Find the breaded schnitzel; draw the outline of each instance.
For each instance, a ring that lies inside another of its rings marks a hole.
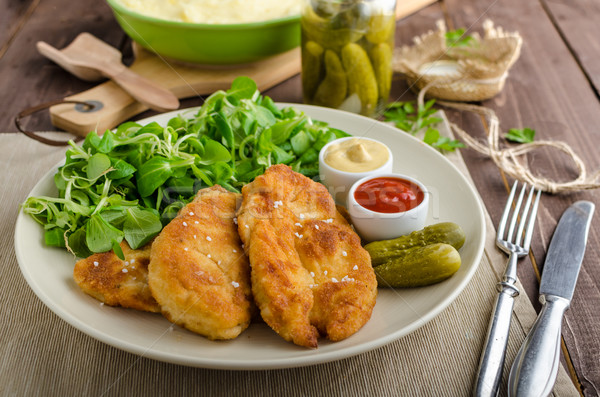
[[[160,312],[160,307],[151,294],[148,284],[148,265],[150,258],[150,244],[136,250],[132,250],[124,239],[120,245],[126,260],[119,259],[112,251],[94,254],[85,259],[80,260],[75,264],[73,276],[75,281],[84,292],[110,306],[120,306],[145,311]]]
[[[238,214],[238,229],[251,263],[251,275],[254,298],[266,323],[285,339],[301,346],[316,347],[318,336],[323,335],[334,341],[339,341],[355,333],[369,320],[376,300],[377,283],[368,252],[361,247],[360,238],[337,210],[333,199],[325,187],[283,165],[273,165],[265,173],[243,188],[243,202]]]
[[[153,295],[161,307],[163,315],[170,321],[211,339],[231,339],[237,337],[250,323],[253,305],[251,295],[249,262],[243,251],[237,229],[233,221],[240,195],[229,192],[219,186],[214,186],[199,191],[193,201],[180,210],[178,216],[168,224],[156,238],[152,246],[151,257],[149,268],[149,284]]]

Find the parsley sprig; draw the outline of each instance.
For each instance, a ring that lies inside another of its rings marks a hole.
[[[512,128],[505,134],[505,138],[510,141],[520,143],[530,143],[534,141],[535,132],[536,131],[530,128],[526,128],[520,129]]]
[[[443,151],[454,151],[455,149],[465,147],[462,142],[441,135],[439,130],[435,128],[435,125],[441,122],[441,118],[434,116],[438,109],[432,108],[435,103],[435,99],[431,99],[421,106],[417,106],[414,101],[400,102],[396,102],[389,105],[384,113],[384,120],[395,123],[396,127],[409,133],[415,135],[420,132],[424,131],[423,141],[433,147]]]
[[[465,35],[465,28],[460,28],[452,31],[448,31],[445,35],[446,43],[447,48],[458,47],[465,47],[471,45],[475,43],[475,39],[469,35]]]

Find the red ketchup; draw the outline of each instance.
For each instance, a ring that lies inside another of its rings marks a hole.
[[[418,206],[424,200],[424,193],[418,186],[411,182],[400,178],[390,177],[379,177],[367,181],[358,186],[354,193],[354,197],[361,206],[372,211],[382,213],[392,213],[405,212]]]

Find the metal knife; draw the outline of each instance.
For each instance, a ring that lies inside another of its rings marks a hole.
[[[540,397],[549,395],[554,385],[558,370],[560,354],[561,328],[563,316],[571,301],[584,255],[590,223],[596,206],[588,201],[578,201],[569,207],[562,215],[552,238],[547,254],[541,279],[539,299],[543,305],[538,317],[520,349],[511,368],[508,384],[508,396],[516,396]]]

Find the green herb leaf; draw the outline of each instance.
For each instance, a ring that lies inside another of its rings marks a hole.
[[[229,152],[224,146],[217,142],[209,139],[204,144],[204,154],[201,159],[196,161],[197,164],[209,165],[214,163],[220,161],[228,162],[231,158],[231,154]]]
[[[272,143],[279,145],[287,141],[292,134],[296,129],[300,128],[303,123],[305,123],[306,119],[305,117],[299,117],[301,118],[280,121],[270,127]]]
[[[277,122],[277,115],[282,113],[273,105],[270,107],[256,106],[256,121],[260,126],[265,127],[271,126]],[[273,108],[275,108],[277,112],[273,112]]]
[[[319,160],[318,159],[318,151],[313,148],[309,148],[300,158],[301,163],[304,164],[309,164],[314,163]]]
[[[318,136],[315,142],[312,147],[316,150],[320,150],[328,143],[336,139],[343,137],[349,136],[351,135],[346,134],[345,136],[341,136],[336,132],[340,130],[336,131],[332,129],[329,129],[331,130],[321,132]]]
[[[170,160],[163,157],[156,156],[150,159],[141,166],[138,171],[137,186],[139,194],[142,197],[150,196],[157,188],[166,182],[166,181],[173,173]]]
[[[167,125],[175,130],[182,129],[184,129],[186,125],[186,121],[181,115],[177,115],[177,116],[172,118],[169,120]]]
[[[86,232],[84,227],[81,227],[74,232],[69,235],[68,239],[68,243],[70,251],[76,256],[80,258],[84,258],[88,257],[93,254],[87,246],[86,239]]]
[[[141,127],[142,126],[137,123],[133,122],[127,122],[118,126],[116,130],[115,135],[119,136],[120,137],[125,136],[129,136],[136,133]]]
[[[455,47],[467,46],[472,44],[476,40],[471,36],[465,34],[465,28],[461,28],[452,31],[448,31],[445,35],[446,41],[446,45],[448,48]]]
[[[87,167],[87,179],[94,180],[98,178],[111,167],[111,162],[110,158],[106,155],[101,153],[98,153],[90,157]]]
[[[231,166],[224,162],[218,162],[213,165],[211,169],[214,176],[214,181],[216,185],[221,183],[228,182],[233,175],[233,170]]]
[[[100,143],[101,139],[96,132],[97,131],[92,131],[87,134],[85,139],[82,145],[82,148],[86,150],[95,149],[97,150],[97,148]]]
[[[255,82],[251,79],[244,76],[240,76],[235,79],[232,83],[231,88],[227,92],[228,98],[243,99],[250,99],[254,94],[257,90],[257,86]]]
[[[296,155],[300,156],[310,148],[312,144],[311,138],[309,134],[302,130],[292,137],[290,141],[293,150]]]
[[[161,215],[161,222],[164,226],[177,216],[178,213],[185,204],[185,203],[181,201],[177,201],[168,205],[163,211]]]
[[[121,159],[117,159],[111,158],[111,167],[115,170],[108,172],[108,177],[112,179],[119,179],[127,177],[132,175],[135,173],[136,169],[134,166]]]
[[[127,209],[127,215],[123,227],[124,236],[129,245],[132,249],[136,249],[142,247],[158,234],[162,228],[160,217],[151,211],[142,209],[135,207]]]
[[[503,136],[510,141],[520,143],[530,143],[534,141],[535,132],[536,131],[530,128],[526,128],[520,129],[512,128]]]
[[[429,145],[433,145],[437,143],[440,137],[440,133],[437,129],[429,128],[426,132],[424,136],[423,141]]]
[[[193,174],[197,179],[201,180],[208,186],[213,186],[214,184],[207,174],[202,170],[193,164],[191,167]]]
[[[296,158],[295,156],[287,152],[278,146],[274,146],[273,151],[274,158],[276,163],[287,164],[288,164]]]
[[[102,153],[108,153],[114,149],[115,145],[114,134],[109,130],[107,130],[103,135],[101,140],[97,146],[98,151]]]
[[[106,222],[100,215],[96,214],[91,216],[86,226],[86,244],[90,251],[99,253],[108,251],[113,248],[113,241],[121,242],[123,238],[124,233]]]
[[[432,145],[434,147],[438,148],[439,150],[446,151],[453,151],[458,148],[462,148],[466,146],[461,142],[457,140],[451,140],[450,138],[446,137],[440,137],[437,142]]]
[[[127,212],[125,208],[119,208],[121,209],[113,208],[108,208],[100,212],[100,216],[107,222],[117,228],[121,230],[127,215]]]
[[[230,148],[234,148],[234,138],[232,129],[225,116],[223,112],[219,112],[214,115],[214,120],[218,129],[226,144]]]
[[[397,102],[389,105],[384,113],[384,121],[393,122],[398,128],[414,135],[425,130],[423,137],[423,141],[429,145],[441,151],[454,151],[455,149],[465,147],[459,140],[453,140],[448,137],[441,136],[440,131],[432,126],[442,121],[442,119],[433,115],[438,111],[432,107],[435,103],[435,99],[430,99],[416,110],[412,102]]]
[[[119,242],[117,240],[113,240],[112,243],[112,249],[115,254],[119,259],[124,260],[125,260],[125,257]]]
[[[136,136],[138,136],[146,134],[150,134],[158,136],[161,136],[165,128],[156,122],[152,122],[142,127],[136,132]]]
[[[389,122],[393,122],[396,127],[407,132],[411,132],[413,121],[408,120],[408,116],[403,106],[404,103],[401,102],[390,105],[384,113],[384,120]]]
[[[56,247],[61,247],[61,248],[65,247],[65,240],[64,233],[65,235],[65,230],[58,228],[54,228],[49,230],[45,231],[44,238],[46,245]]]
[[[273,100],[269,97],[264,97],[261,103],[261,106],[267,109],[274,117],[274,119],[279,119],[283,118],[283,115],[281,111],[275,104]]]

